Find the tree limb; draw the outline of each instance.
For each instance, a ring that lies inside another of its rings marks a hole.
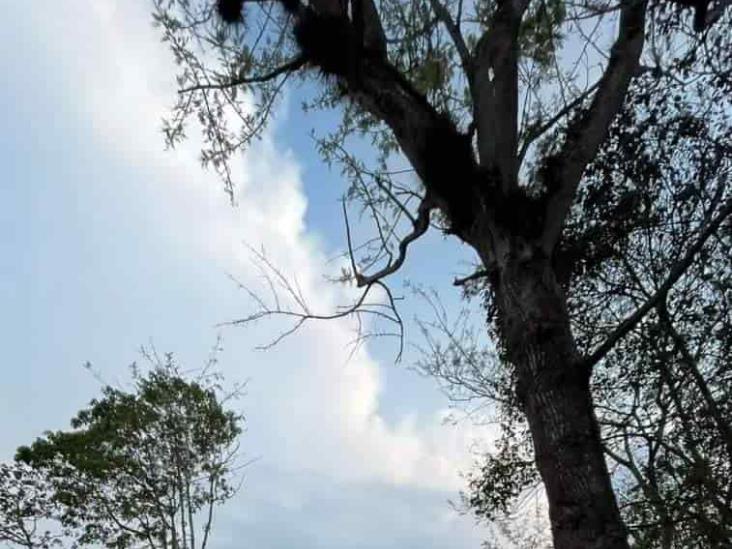
[[[497,9],[489,28],[481,37],[476,47],[473,84],[471,88],[474,106],[474,118],[476,122],[478,150],[481,165],[490,171],[499,173],[503,191],[508,191],[517,185],[518,88],[518,32],[521,19],[528,4],[525,0],[515,1],[503,0],[498,3]]]
[[[177,92],[181,94],[187,93],[195,91],[214,89],[225,89],[247,84],[258,83],[263,83],[274,79],[283,74],[294,71],[304,66],[306,60],[303,54],[265,74],[239,78],[220,84],[201,84],[182,89]]]
[[[349,253],[356,281],[358,287],[367,287],[395,272],[402,266],[406,258],[407,251],[410,244],[426,233],[429,227],[430,212],[432,208],[431,203],[426,197],[420,204],[418,210],[418,214],[413,223],[413,230],[400,241],[398,245],[398,254],[397,258],[382,269],[370,275],[365,275],[358,272],[353,258],[353,254]],[[351,247],[350,240],[350,230],[347,223],[347,229],[349,245],[349,252]],[[344,203],[344,212],[346,211]]]
[[[476,271],[469,275],[462,277],[458,277],[454,279],[453,284],[455,286],[462,286],[472,281],[481,279],[489,276],[489,271],[486,269],[481,269]]]
[[[558,184],[558,188],[548,202],[542,242],[545,252],[550,253],[558,239],[567,214],[573,201],[578,184],[586,167],[593,158],[606,136],[612,122],[622,106],[630,83],[637,71],[645,40],[645,25],[647,6],[647,0],[624,0],[621,11],[618,35],[612,48],[608,64],[598,84],[598,89],[588,110],[568,127],[566,142],[557,158],[557,167],[552,176]]]
[[[449,34],[460,58],[462,67],[469,83],[472,87],[473,76],[472,63],[472,56],[469,50],[459,27],[459,21],[455,22],[446,7],[438,0],[430,0],[430,5],[440,21],[442,22]]]
[[[581,105],[588,95],[595,91],[599,85],[598,81],[559,110],[554,116],[544,123],[534,127],[530,127],[527,131],[518,155],[518,165],[520,166],[531,144],[549,130],[563,118],[569,114],[572,110]]]
[[[358,78],[346,80],[349,96],[362,108],[387,125],[392,132],[403,153],[421,180],[430,199],[430,207],[438,207],[452,220],[454,202],[462,202],[457,207],[472,208],[470,194],[473,183],[475,163],[470,143],[447,116],[440,113],[412,85],[399,71],[386,60],[365,56],[359,60]],[[453,163],[452,169],[446,169],[444,162],[436,155],[446,151],[456,156],[450,158]],[[455,173],[461,173],[461,177],[454,179]],[[466,217],[472,212],[463,211]]]

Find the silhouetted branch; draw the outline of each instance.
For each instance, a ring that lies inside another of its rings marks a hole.
[[[487,277],[489,275],[488,271],[484,269],[480,269],[469,275],[464,277],[459,277],[454,279],[453,284],[455,286],[460,286],[464,285],[469,282],[483,278]]]
[[[527,131],[520,150],[518,154],[518,163],[521,164],[530,146],[534,142],[563,118],[569,114],[583,102],[599,85],[598,81],[557,112],[553,117],[546,122],[537,126],[530,127]]]
[[[396,259],[382,269],[371,275],[367,275],[360,273],[356,270],[355,260],[352,253],[350,230],[344,204],[344,214],[346,217],[346,230],[349,249],[349,253],[354,274],[358,287],[368,286],[397,271],[404,263],[409,245],[420,237],[425,234],[429,227],[430,212],[432,208],[432,202],[426,197],[419,205],[417,217],[413,222],[413,230],[400,241],[398,247],[399,254]]]
[[[697,254],[725,219],[732,214],[732,199],[728,199],[714,218],[709,220],[701,231],[697,239],[680,260],[672,266],[665,280],[654,294],[641,306],[618,325],[615,329],[596,350],[591,353],[582,361],[584,366],[590,368],[603,358],[613,347],[620,340],[632,330],[644,318],[646,314],[658,305],[666,296],[668,292],[673,286],[684,274],[693,263]]]
[[[621,11],[618,35],[612,47],[607,66],[597,85],[597,90],[590,106],[583,116],[578,117],[569,127],[567,140],[559,156],[560,166],[557,174],[553,174],[560,186],[548,202],[543,241],[545,251],[551,252],[560,235],[567,214],[574,200],[577,186],[586,167],[595,155],[606,136],[612,122],[622,106],[632,78],[636,75],[645,40],[645,26],[647,6],[646,0],[624,0]]]
[[[280,66],[265,74],[248,77],[237,78],[224,83],[213,84],[201,84],[185,88],[178,91],[181,94],[202,90],[221,89],[226,89],[242,85],[256,83],[263,83],[273,80],[283,74],[291,72],[300,68],[305,64],[306,60],[304,56],[300,55],[294,59]]]

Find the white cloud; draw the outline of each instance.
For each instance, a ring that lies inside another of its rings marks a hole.
[[[51,17],[34,16],[34,31],[48,46],[47,53],[65,75],[67,90],[55,90],[77,104],[109,157],[133,166],[146,183],[146,196],[140,196],[141,207],[153,210],[158,223],[153,229],[170,235],[172,244],[194,250],[202,262],[214,261],[221,280],[201,282],[220,285],[228,270],[250,285],[262,284],[242,241],[265,248],[274,265],[295,276],[310,305],[317,311],[328,311],[347,297],[349,291],[324,283],[321,275],[326,253],[303,224],[307,203],[296,159],[287,151],[281,151],[268,135],[238,166],[239,208],[228,207],[219,181],[199,168],[195,143],[188,143],[175,152],[164,153],[157,122],[173,100],[173,70],[165,49],[151,29],[145,3],[123,1],[65,0]],[[406,416],[391,424],[378,412],[382,382],[379,364],[362,348],[347,362],[347,344],[353,339],[352,327],[340,321],[310,325],[270,353],[256,355],[257,365],[246,367],[253,380],[246,401],[249,425],[248,445],[270,467],[290,471],[306,471],[342,482],[376,483],[452,491],[462,487],[458,472],[468,467],[470,442],[487,431],[464,424],[458,427],[442,426],[443,410],[429,417]],[[234,332],[227,337],[244,338],[251,347],[274,333],[266,328]],[[298,493],[282,494],[278,502],[285,507],[298,506]]]

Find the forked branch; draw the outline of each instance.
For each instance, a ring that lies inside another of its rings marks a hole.
[[[376,337],[395,337],[399,339],[399,347],[396,361],[400,360],[403,350],[404,329],[403,322],[396,306],[397,299],[386,285],[379,280],[373,280],[363,287],[357,298],[350,304],[336,308],[332,313],[316,313],[312,311],[296,278],[287,276],[271,262],[264,252],[250,247],[254,262],[268,287],[272,299],[267,299],[233,277],[229,277],[256,303],[256,310],[247,316],[223,323],[223,325],[240,326],[253,323],[269,317],[283,317],[291,320],[292,324],[267,343],[257,346],[258,351],[272,348],[297,331],[310,321],[324,321],[341,319],[351,317],[357,320],[357,334],[353,342],[353,353],[365,339]],[[395,332],[375,331],[365,331],[363,319],[367,317],[383,320],[395,324],[397,328]],[[386,301],[368,299],[375,288],[381,289],[386,297]]]
[[[427,232],[429,227],[430,213],[432,206],[431,200],[427,196],[420,203],[416,217],[413,221],[413,229],[398,243],[398,254],[396,258],[388,263],[385,267],[370,275],[363,274],[358,272],[353,251],[352,243],[346,208],[344,202],[343,209],[344,215],[346,222],[346,227],[349,255],[354,276],[358,287],[368,287],[399,270],[405,261],[409,245]]]

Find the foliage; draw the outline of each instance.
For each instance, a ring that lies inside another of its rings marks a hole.
[[[107,547],[145,547],[204,548],[208,542],[214,507],[230,498],[236,490],[232,477],[241,417],[225,407],[217,379],[206,372],[192,380],[186,379],[170,354],[162,358],[155,357],[153,367],[145,374],[133,366],[134,391],[105,386],[101,397],[92,401],[71,420],[71,430],[48,432],[32,444],[18,448],[16,460],[32,469],[34,475],[44,480],[49,492],[43,496],[58,509],[56,516],[63,526],[75,531],[79,545],[101,544]]]
[[[0,541],[31,549],[49,549],[56,546],[61,546],[62,535],[53,529],[53,521],[58,509],[51,497],[50,490],[45,478],[41,473],[22,463],[0,463]]]

